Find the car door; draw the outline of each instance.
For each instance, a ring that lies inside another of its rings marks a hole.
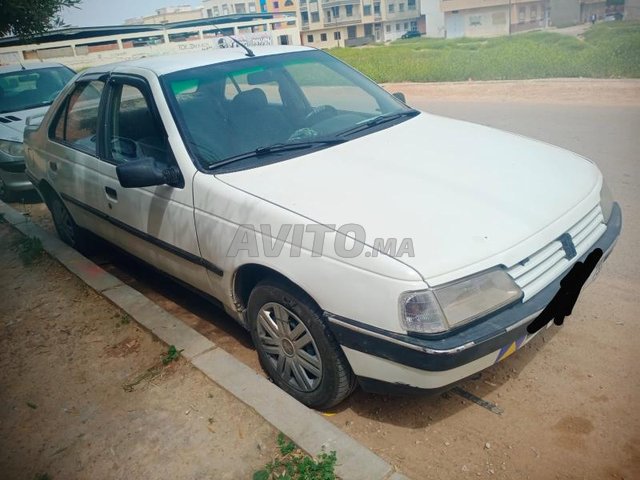
[[[108,81],[106,99],[104,103],[104,156],[101,168],[101,191],[104,196],[109,220],[115,227],[109,240],[152,265],[204,291],[209,291],[208,277],[201,258],[195,230],[192,189],[191,182],[180,182],[177,186],[163,185],[134,188],[123,188],[118,180],[116,169],[118,165],[152,158],[161,167],[177,166],[162,122],[146,79],[135,75],[113,74]]]
[[[110,225],[105,219],[106,202],[100,188],[101,166],[102,162],[99,158],[98,146],[100,142],[99,116],[100,106],[104,100],[103,94],[105,90],[105,76],[95,75],[80,78],[56,113],[48,133],[50,142],[46,154],[46,172],[47,178],[66,205],[77,224],[102,236],[109,235]]]

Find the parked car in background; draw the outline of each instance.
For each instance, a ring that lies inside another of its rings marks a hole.
[[[263,47],[248,51],[238,48],[148,58],[86,70],[64,89],[40,124],[26,127],[27,174],[45,199],[60,237],[75,248],[86,249],[92,232],[221,302],[227,312],[251,333],[262,367],[278,386],[311,408],[327,408],[343,400],[359,384],[369,391],[409,391],[441,389],[501,361],[528,342],[542,328],[561,321],[612,250],[621,229],[621,213],[596,165],[578,155],[509,133],[416,111],[332,55],[306,47]]]
[[[401,39],[407,39],[419,37],[422,35],[418,30],[410,30],[401,36]]]
[[[32,64],[0,66],[0,200],[10,200],[15,193],[32,190],[33,186],[24,174],[23,135],[24,128],[27,117],[32,116],[43,115],[57,95],[72,77],[76,73],[67,67],[57,63],[37,63]]]

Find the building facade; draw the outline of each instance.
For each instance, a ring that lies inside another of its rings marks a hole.
[[[259,12],[258,3],[253,0],[202,0],[202,7],[205,18],[211,18],[221,16],[237,14],[246,14]]]
[[[550,17],[550,7],[549,0],[421,0],[421,10],[425,16],[425,22],[426,36],[436,38],[485,37],[506,35],[517,32],[544,28],[549,25]]]
[[[585,23],[589,21],[591,15],[595,14],[598,19],[602,19],[605,15],[607,10],[607,2],[602,0],[550,0],[551,6],[551,21],[554,26],[562,27],[581,23]]]
[[[418,0],[299,0],[298,18],[303,44],[321,48],[329,48],[339,46],[355,46],[375,42],[394,40],[411,30],[417,30],[420,17],[419,5]]]
[[[155,24],[163,24],[186,21],[194,20],[203,18],[203,7],[192,7],[189,5],[181,5],[179,6],[173,6],[157,9],[154,14],[141,17],[132,18],[125,20],[124,25],[130,25]]]

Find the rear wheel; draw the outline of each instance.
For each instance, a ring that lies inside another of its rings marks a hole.
[[[88,233],[76,224],[67,208],[57,196],[52,196],[48,202],[56,230],[60,239],[72,247],[81,252],[87,252],[89,243],[88,238]]]
[[[252,337],[263,369],[278,386],[307,406],[314,408],[325,409],[335,405],[348,396],[356,386],[355,377],[342,351],[322,318],[322,312],[308,296],[299,289],[279,279],[269,279],[259,283],[251,293],[248,305],[249,322]]]

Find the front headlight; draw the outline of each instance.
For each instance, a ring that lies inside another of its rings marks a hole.
[[[0,152],[12,157],[24,157],[24,147],[23,143],[5,140],[0,140]]]
[[[601,204],[601,208],[603,215],[605,224],[609,221],[613,207],[614,202],[613,197],[609,188],[606,182],[603,177],[603,181],[600,193]]]
[[[420,291],[403,293],[400,298],[400,315],[402,324],[407,331],[419,333],[441,333],[458,326],[465,324],[499,309],[521,298],[522,292],[518,286],[508,274],[500,268],[495,268],[437,288]]]

